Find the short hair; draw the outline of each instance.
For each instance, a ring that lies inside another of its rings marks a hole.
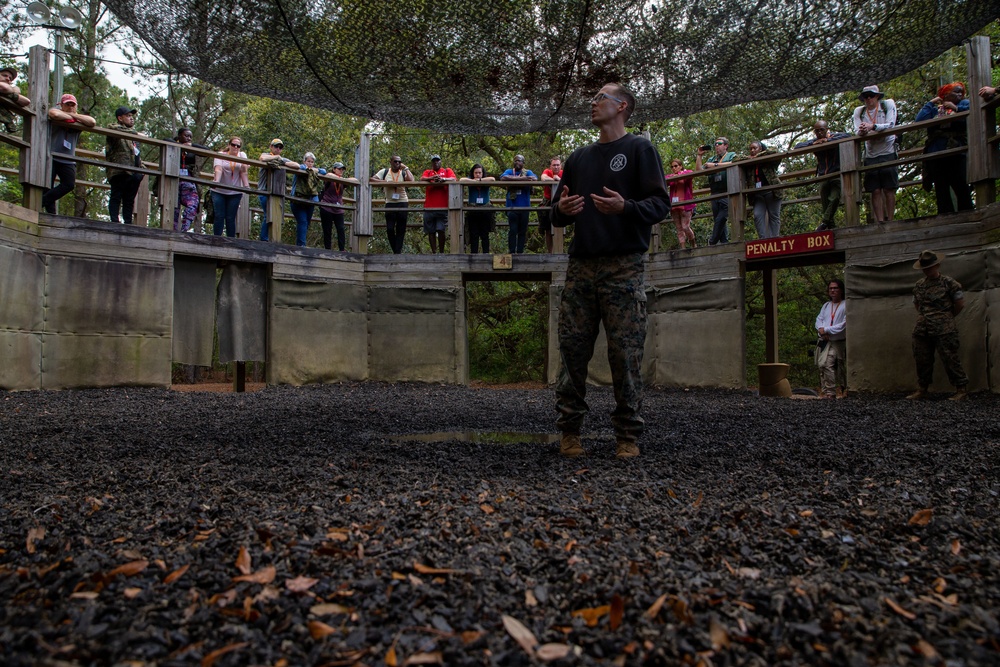
[[[192,132],[190,128],[186,127],[181,127],[176,130],[176,132],[175,137],[179,137],[182,133],[187,132]]]
[[[615,87],[617,91],[617,96],[622,98],[626,102],[625,117],[626,122],[635,110],[636,102],[634,95],[630,90],[620,83],[612,82],[609,84]]]
[[[720,136],[718,137],[717,137],[716,141],[722,141],[727,147],[730,143],[729,141],[726,137]]]
[[[306,152],[303,157],[303,161],[304,163],[307,159],[311,158],[315,161],[316,158],[313,152]]]
[[[487,176],[487,170],[482,164],[476,163],[471,168],[469,172],[469,178],[474,178],[474,173],[477,168],[482,169],[483,177]]]
[[[845,285],[843,280],[838,278],[834,278],[827,281],[827,288],[832,283],[837,284],[840,290],[842,295],[846,296],[846,290]]]
[[[559,160],[561,163],[562,159],[561,156],[557,155],[554,156],[550,158],[550,163],[555,160]]]

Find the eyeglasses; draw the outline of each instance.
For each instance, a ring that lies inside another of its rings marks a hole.
[[[275,148],[280,149],[278,150],[283,149],[283,144],[272,144],[272,147]]]
[[[878,97],[878,95],[873,93],[865,93],[860,96],[864,99],[875,98],[873,97]]]
[[[618,98],[602,92],[600,92],[593,97],[591,101],[593,104],[597,104],[606,99],[610,99],[618,103],[624,103],[624,100]]]
[[[401,163],[401,160],[396,159],[392,159],[390,162],[394,164],[398,164]]]
[[[230,146],[238,148],[241,148],[241,143],[234,142],[230,142]]]
[[[721,141],[717,141],[716,140],[715,145],[728,145],[727,142]]]

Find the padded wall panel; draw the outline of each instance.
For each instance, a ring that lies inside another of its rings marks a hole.
[[[40,387],[41,360],[41,342],[40,333],[43,326],[44,304],[45,267],[42,259],[33,252],[0,245],[0,389],[36,389]]]
[[[716,387],[739,388],[745,387],[742,310],[726,310],[655,313],[650,316],[650,334],[647,338],[647,359],[655,363],[651,377],[652,384],[675,387]],[[648,350],[651,340],[654,350]]]
[[[210,366],[212,362],[214,340],[217,260],[175,256],[174,264],[172,341],[172,360],[177,363]]]
[[[157,337],[133,335],[117,335],[106,333],[100,335],[64,334],[43,334],[42,389],[58,389],[82,387],[137,386],[168,386],[171,381],[171,369],[169,361],[171,352],[171,340],[169,336]]]
[[[335,283],[320,283],[277,280],[272,282],[273,308],[270,315],[271,327],[269,354],[269,383],[294,385],[368,379],[368,340],[366,307],[367,291],[364,286]]]
[[[439,290],[404,288],[373,288],[370,294],[369,336],[369,377],[390,381],[455,382],[459,350],[456,344],[457,312],[460,301],[457,289]]]

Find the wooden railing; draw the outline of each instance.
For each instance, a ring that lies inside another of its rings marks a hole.
[[[866,170],[860,158],[861,137],[853,137],[727,165],[727,192],[715,196],[704,189],[695,190],[693,199],[678,204],[704,204],[720,198],[728,198],[733,241],[743,241],[747,195],[763,191],[785,191],[815,187],[828,179],[841,178],[845,226],[860,226],[864,196],[861,186]],[[18,168],[0,167],[3,176],[17,177],[24,190],[23,205],[41,211],[41,195],[51,184],[50,125],[44,82],[48,75],[48,51],[42,47],[31,48],[29,80],[44,83],[30,86],[33,104],[28,108],[16,107],[5,99],[0,102],[23,117],[22,137],[0,134],[0,141],[18,149]],[[140,142],[146,155],[155,155],[141,167],[114,164],[110,166],[159,179],[155,207],[144,194],[137,203],[137,224],[146,225],[157,216],[163,229],[170,230],[182,180],[211,187],[212,173],[180,176],[182,150],[195,154],[205,161],[221,156],[219,152],[105,128],[82,128],[76,124],[75,129],[106,137],[120,137]],[[935,158],[968,152],[969,174],[979,206],[996,200],[995,182],[1000,176],[1000,137],[997,133],[997,113],[1000,97],[987,103],[973,94],[970,111],[936,119],[899,125],[877,137],[927,132],[928,128],[966,118],[970,145],[933,154]],[[245,195],[237,221],[237,238],[251,238],[251,213],[261,211],[254,206],[257,195],[267,195],[272,239],[280,239],[282,222],[291,217],[286,211],[286,202],[316,203],[287,195],[287,177],[292,170],[270,167],[255,159],[225,155],[227,159],[260,169],[271,169],[267,190],[226,186]],[[368,239],[374,234],[372,212],[386,212],[385,200],[373,196],[375,189],[384,187],[369,178],[368,135],[363,135],[355,171],[361,179],[320,176],[325,181],[336,180],[355,188],[355,196],[339,207],[351,213],[352,250],[365,253]],[[779,183],[750,191],[744,187],[743,170],[779,158],[790,161],[830,148],[839,151],[841,172],[817,177],[813,168],[782,172]],[[464,212],[468,210],[465,189],[479,184],[406,181],[405,188],[425,189],[436,184],[448,187],[448,208],[449,226],[452,253],[465,252]],[[989,39],[977,37],[966,43],[975,67],[970,68],[969,90],[975,92],[982,85],[990,85],[989,57]],[[100,153],[78,150],[75,156],[62,155],[58,158],[105,169],[109,164]],[[909,165],[926,159],[919,147],[898,152],[898,159],[877,167]],[[491,198],[496,214],[515,210],[544,211],[540,197],[532,198],[530,207],[506,207],[504,198]],[[551,183],[538,181],[491,181],[488,186],[502,190],[520,187],[542,188]],[[784,198],[784,206],[810,204],[819,198],[814,194]],[[667,176],[668,182],[694,177],[696,183],[710,172],[703,171],[681,176]],[[553,228],[556,253],[563,250],[562,229]],[[424,199],[412,198],[410,212],[424,211]],[[107,190],[108,185],[95,181],[78,181],[85,187]],[[923,184],[916,178],[899,183],[904,188]],[[497,222],[503,227],[507,221],[500,215]]]

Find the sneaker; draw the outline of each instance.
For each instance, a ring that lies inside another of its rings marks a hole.
[[[617,440],[616,455],[617,458],[631,458],[639,455],[640,451],[634,441],[620,439]]]
[[[563,433],[561,437],[559,453],[563,456],[572,458],[582,456],[585,452],[581,444],[581,440],[578,434]]]
[[[922,388],[906,396],[906,400],[924,400],[929,397],[928,392]]]
[[[952,396],[947,400],[954,401],[961,401],[966,399],[968,395],[967,389],[963,388],[959,388],[953,396]]]

